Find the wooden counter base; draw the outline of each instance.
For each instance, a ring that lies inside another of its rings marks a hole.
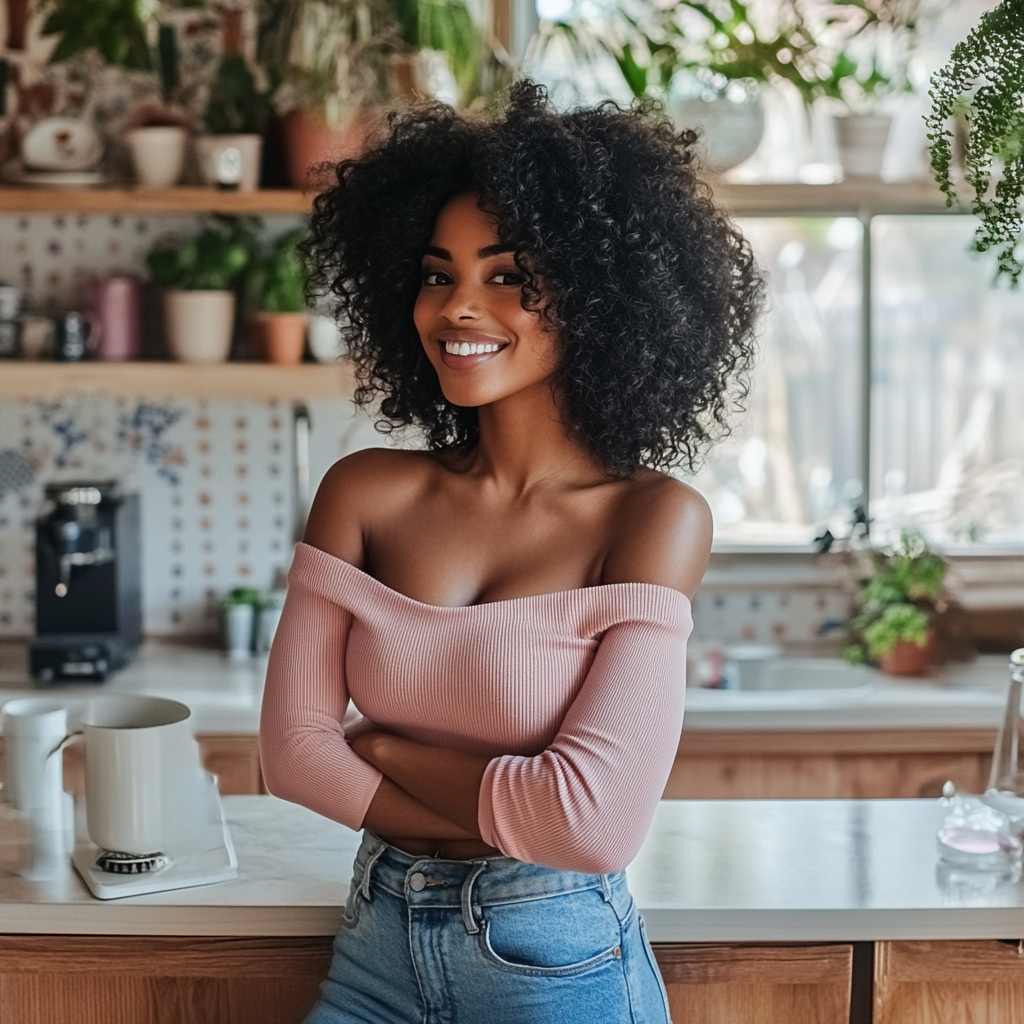
[[[755,730],[684,730],[664,799],[832,799],[921,798],[940,796],[944,781],[953,780],[959,792],[980,793],[986,788],[996,734],[994,729]]]
[[[1019,1024],[1024,1018],[1024,957],[1017,942],[981,941],[875,942],[873,992],[871,970],[857,972],[852,944],[802,945],[654,944],[675,1024]],[[0,935],[0,1024],[300,1024],[318,996],[319,985],[330,965],[332,940],[328,937],[267,939]],[[859,946],[870,958],[872,944],[861,942]]]
[[[331,938],[228,939],[219,938],[0,936],[0,1024],[300,1024],[312,1006],[331,961]],[[664,977],[674,1020],[683,1024],[850,1024],[851,945],[795,946],[654,945]]]

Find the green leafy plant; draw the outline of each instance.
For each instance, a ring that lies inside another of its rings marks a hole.
[[[222,600],[223,607],[235,607],[248,605],[258,609],[264,606],[265,598],[262,592],[256,588],[245,586],[238,586],[229,591]]]
[[[667,4],[638,4],[631,0],[620,0],[605,28],[594,30],[588,22],[567,20],[553,24],[554,35],[567,36],[578,58],[591,59],[599,50],[611,54],[633,95],[664,95],[681,69],[699,73],[705,86],[719,91],[731,81],[748,81],[768,85],[784,81],[796,88],[807,106],[825,96],[852,104],[861,99],[907,88],[906,57],[917,30],[917,0],[844,0],[831,8],[833,13],[810,20],[805,14],[805,6],[789,0],[779,2],[769,23],[756,16],[756,5],[739,0],[676,0]],[[900,43],[885,49],[901,53],[887,68],[879,58],[878,37],[885,35]]]
[[[843,655],[851,664],[877,660],[891,654],[901,639],[923,648],[926,644],[932,612],[940,598],[948,566],[943,559],[929,550],[920,534],[906,531],[891,554],[873,553],[874,574],[862,581],[855,614],[847,624],[848,645]]]
[[[246,290],[255,307],[264,312],[304,312],[307,307],[306,299],[307,269],[298,251],[297,247],[307,233],[305,228],[297,228],[278,237],[271,245],[268,251],[253,261],[247,279]]]
[[[257,58],[268,74],[278,108],[283,111],[299,108],[318,110],[332,127],[338,127],[361,105],[383,102],[392,96],[389,57],[395,51],[397,40],[395,19],[387,0],[260,0]]]
[[[1024,195],[1024,4],[1019,0],[1004,0],[998,7],[984,14],[966,40],[954,47],[949,61],[931,80],[932,109],[926,118],[933,173],[950,206],[958,200],[956,186],[951,177],[952,133],[947,124],[961,110],[967,125],[965,179],[973,192],[972,211],[980,220],[973,243],[978,252],[996,249],[996,280],[1005,275],[1016,288],[1024,266],[1015,253],[1023,225],[1021,206]]]
[[[256,232],[259,222],[253,218],[218,216],[198,234],[183,241],[176,239],[161,240],[148,255],[146,261],[150,276],[154,283],[168,289],[191,290],[219,290],[234,289],[239,285],[257,247]]]
[[[51,5],[41,30],[43,36],[61,36],[49,59],[50,64],[63,62],[94,49],[108,65],[139,71],[153,71],[154,61],[147,38],[147,26],[155,13],[155,6],[146,0],[56,0]]]
[[[887,605],[879,616],[864,627],[863,636],[867,654],[871,660],[877,660],[892,653],[901,639],[920,647],[926,646],[930,620],[927,614],[915,605],[903,603]]]
[[[435,50],[444,55],[458,87],[461,102],[467,105],[479,96],[481,91],[481,64],[493,53],[469,8],[462,0],[391,0],[392,10],[397,21],[399,36],[410,50]]]
[[[262,134],[274,111],[270,89],[262,90],[258,87],[255,77],[244,57],[236,54],[227,56],[221,61],[211,87],[203,119],[206,130],[212,134]]]

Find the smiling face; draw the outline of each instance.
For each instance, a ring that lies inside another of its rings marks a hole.
[[[548,382],[558,363],[557,337],[538,312],[523,309],[521,299],[525,278],[513,260],[513,253],[499,245],[495,217],[479,208],[476,194],[462,194],[449,201],[439,213],[431,241],[423,257],[421,286],[414,308],[414,323],[427,355],[436,371],[445,397],[457,407],[480,407],[538,386],[550,387]]]

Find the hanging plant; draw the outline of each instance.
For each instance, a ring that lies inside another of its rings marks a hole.
[[[948,126],[951,118],[961,112],[966,122],[965,180],[973,191],[972,210],[980,220],[973,243],[978,252],[997,249],[997,279],[1004,274],[1016,288],[1024,266],[1015,254],[1023,225],[1021,203],[1024,193],[1024,0],[1004,0],[998,7],[984,14],[968,38],[955,47],[946,66],[933,76],[931,86],[932,110],[926,118],[933,173],[950,207],[958,198],[951,172],[953,135]]]

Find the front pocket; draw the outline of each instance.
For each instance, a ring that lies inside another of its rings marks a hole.
[[[622,932],[612,906],[602,898],[600,890],[591,889],[580,892],[487,907],[483,911],[480,943],[484,958],[503,969],[543,976],[573,975],[592,969],[607,961],[621,959]]]
[[[544,966],[513,962],[503,958],[494,950],[490,940],[490,925],[485,922],[479,934],[480,943],[485,959],[500,969],[518,974],[539,977],[565,977],[579,975],[612,961],[621,961],[621,946],[617,944],[585,960],[563,966]]]

